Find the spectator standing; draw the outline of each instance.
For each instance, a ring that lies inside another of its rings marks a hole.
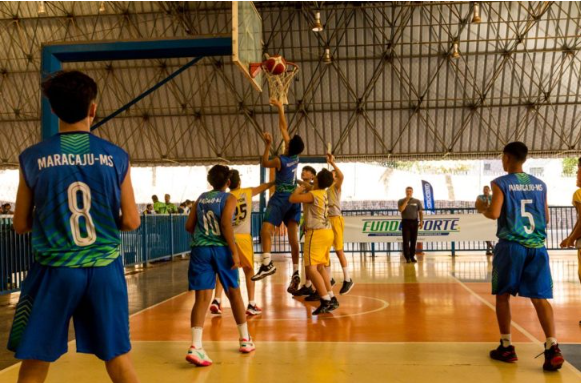
[[[174,214],[178,213],[178,209],[177,209],[176,205],[170,202],[171,198],[172,197],[168,194],[165,194],[165,200],[166,212],[170,214]]]
[[[153,195],[152,197],[153,205],[154,210],[156,214],[167,214],[167,208],[165,203],[159,201],[157,195]]]
[[[406,197],[398,201],[398,209],[402,215],[402,220],[403,252],[407,263],[417,262],[415,255],[416,243],[417,245],[418,228],[423,227],[423,204],[417,199],[413,198],[413,188],[408,186],[406,189]]]

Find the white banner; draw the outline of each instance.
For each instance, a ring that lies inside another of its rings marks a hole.
[[[424,215],[424,227],[418,230],[418,242],[442,242],[465,241],[496,241],[496,222],[487,218],[480,214],[436,215]],[[401,221],[400,216],[345,216],[344,242],[374,242],[378,243],[385,242],[402,242]]]

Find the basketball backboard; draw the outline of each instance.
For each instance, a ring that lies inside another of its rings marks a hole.
[[[260,73],[253,79],[249,72],[250,63],[258,63],[263,61],[263,45],[262,20],[252,1],[232,1],[232,60],[240,69],[245,76],[256,90],[262,91],[262,73]]]

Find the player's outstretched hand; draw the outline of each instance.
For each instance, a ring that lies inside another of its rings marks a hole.
[[[275,106],[280,109],[281,108],[283,108],[283,103],[278,100],[274,99],[270,99],[269,101],[271,105]]]
[[[271,145],[272,143],[272,137],[270,133],[265,132],[263,135],[266,145]]]
[[[334,162],[335,158],[334,157],[331,153],[327,153],[326,156],[328,165],[329,164],[335,163]]]

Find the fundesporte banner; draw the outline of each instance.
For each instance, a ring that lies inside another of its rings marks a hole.
[[[442,242],[465,241],[492,241],[497,240],[496,233],[496,221],[490,220],[479,214],[459,214],[457,215],[424,215],[424,226],[418,231],[418,242]],[[344,242],[402,242],[401,225],[401,218],[397,216],[344,216],[345,223]]]

